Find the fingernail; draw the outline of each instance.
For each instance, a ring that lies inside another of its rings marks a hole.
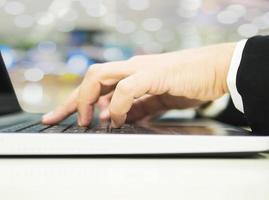
[[[43,121],[44,120],[47,120],[51,118],[52,116],[53,118],[53,113],[54,115],[53,111],[50,112],[42,116]]]

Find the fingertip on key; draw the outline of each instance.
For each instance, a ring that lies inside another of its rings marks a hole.
[[[54,116],[54,112],[52,111],[48,113],[47,113],[42,116],[42,123],[50,123],[52,119]]]

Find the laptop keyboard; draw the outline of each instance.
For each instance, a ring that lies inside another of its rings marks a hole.
[[[109,133],[114,133],[118,134],[127,133],[134,133],[138,134],[147,133],[146,129],[140,127],[133,124],[124,124],[121,128],[115,129],[111,129],[109,128],[110,126],[109,122],[101,122],[96,124],[89,127],[82,127],[78,126],[74,123],[75,124],[66,124],[50,125],[46,125],[42,124],[38,121],[33,121],[31,122],[25,122],[0,130],[0,132],[5,133],[12,133],[16,132],[21,133],[92,133],[96,134]]]

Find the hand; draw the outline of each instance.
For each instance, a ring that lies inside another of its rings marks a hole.
[[[81,84],[70,96],[65,103],[43,117],[43,123],[48,124],[53,124],[57,123],[76,111],[78,112],[78,124],[81,126],[88,126],[92,118],[94,106],[99,100],[98,104],[101,109],[101,118],[106,119],[110,117],[111,121],[112,127],[116,128],[121,126],[126,121],[128,113],[128,119],[133,120],[140,119],[147,115],[156,113],[163,110],[174,108],[185,108],[198,106],[205,102],[211,101],[220,97],[228,91],[227,87],[226,78],[235,44],[230,43],[223,44],[163,54],[152,55],[136,56],[126,61],[121,61],[92,65]],[[108,94],[105,98],[99,98]]]

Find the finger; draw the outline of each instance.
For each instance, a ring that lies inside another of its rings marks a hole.
[[[110,83],[114,83],[117,82],[122,79],[130,75],[135,73],[137,69],[134,64],[133,62],[127,61],[116,61],[114,62],[108,62],[106,63],[93,65],[90,69],[86,75],[87,76],[88,75],[92,78],[98,79],[104,86],[109,86],[113,85]],[[90,76],[94,74],[95,75],[94,77]]]
[[[135,101],[133,105],[127,115],[127,122],[133,122],[142,119],[147,116],[156,114],[162,111],[167,110],[167,107],[159,100],[160,96],[158,95],[154,96],[150,95],[145,95]]]
[[[128,111],[130,110],[135,99],[136,99],[144,95],[150,90],[151,82],[151,78],[150,78],[141,73],[137,73],[122,80],[118,83],[115,90],[109,107],[111,120],[111,125],[113,128],[117,128],[121,126],[125,121],[127,116]]]
[[[99,119],[102,121],[106,121],[110,119],[110,113],[108,108],[104,110],[99,114]]]
[[[110,117],[109,110],[108,108],[113,94],[113,91],[108,94],[99,98],[97,105],[99,110],[99,118],[102,122],[103,121],[109,120]]]
[[[101,112],[106,109],[107,109],[111,100],[113,93],[114,92],[110,92],[110,93],[104,96],[101,96],[98,101],[97,104],[99,111]]]
[[[168,107],[167,107],[158,100],[159,98],[159,96],[144,95],[136,100],[134,100],[134,102],[131,108],[128,112],[127,115],[126,122],[134,122],[143,119],[144,117],[156,115],[157,114],[158,115],[163,112],[169,109]],[[110,113],[108,108],[107,108],[100,113],[100,120],[105,121],[110,119]]]
[[[77,88],[78,89],[74,90],[65,102],[54,110],[54,111],[48,113],[42,117],[42,123],[47,124],[55,124],[61,121],[76,111],[77,107],[77,100],[79,89]]]
[[[114,85],[120,80],[132,73],[132,66],[126,61],[122,61],[118,62],[114,62],[103,64],[94,65],[88,72],[85,77],[80,87],[78,102],[78,119],[79,125],[84,126],[88,126],[92,118],[93,111],[93,106],[99,98],[102,93],[102,86],[106,86],[106,93],[110,92],[114,88],[108,86]],[[107,89],[110,88],[110,90]]]

